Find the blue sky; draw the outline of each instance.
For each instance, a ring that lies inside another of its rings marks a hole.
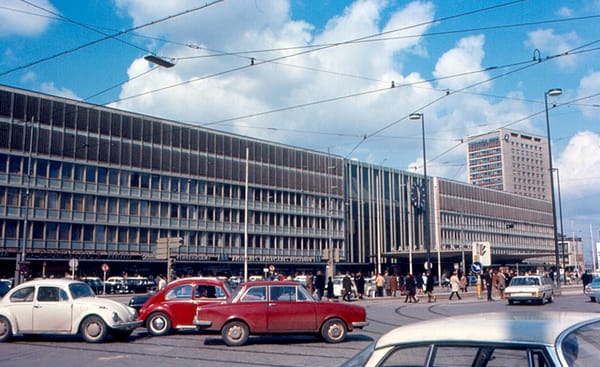
[[[582,236],[587,243],[600,240],[600,133],[598,123],[600,72],[600,0],[459,1],[341,0],[240,0],[208,1],[176,0],[159,2],[148,0],[0,0],[0,83],[200,125],[407,170],[422,171],[420,124],[406,117],[417,110],[426,116],[428,174],[466,181],[466,137],[506,127],[545,137],[544,94],[549,88],[562,87],[564,94],[549,101],[557,107],[550,110],[554,165],[559,168],[565,234]],[[167,70],[148,63],[142,57],[151,53],[172,61],[177,65]]]

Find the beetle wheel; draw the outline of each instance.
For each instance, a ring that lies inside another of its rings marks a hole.
[[[85,341],[89,343],[98,343],[103,341],[106,337],[108,332],[107,327],[105,323],[100,317],[96,316],[89,316],[81,323],[80,329],[82,336]]]
[[[230,346],[240,346],[246,343],[249,337],[249,329],[245,322],[239,321],[231,321],[226,324],[223,328],[221,332],[222,337],[225,343]]]
[[[0,316],[0,342],[4,342],[9,340],[11,338],[12,334],[11,325],[9,320],[5,317]]]
[[[321,329],[321,335],[327,342],[332,343],[337,343],[342,341],[345,339],[347,332],[346,324],[342,320],[337,318],[327,320],[322,326]]]
[[[147,328],[149,333],[154,336],[161,336],[165,335],[169,333],[171,329],[171,322],[169,317],[165,314],[161,312],[157,312],[150,315],[147,322]]]

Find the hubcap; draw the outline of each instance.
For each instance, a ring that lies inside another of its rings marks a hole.
[[[86,328],[87,333],[89,336],[96,337],[101,334],[101,327],[97,324],[99,323],[90,323]]]
[[[329,334],[331,337],[336,339],[340,337],[342,334],[341,328],[336,323],[329,328]]]
[[[155,318],[153,321],[153,325],[154,329],[158,330],[162,330],[165,326],[165,322],[163,318]]]
[[[233,326],[229,329],[228,334],[232,339],[239,339],[242,335],[242,331],[240,327],[238,326]]]

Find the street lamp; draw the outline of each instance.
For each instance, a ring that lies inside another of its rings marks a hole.
[[[560,179],[559,170],[558,168],[554,168],[554,172],[555,170],[557,174],[557,180],[558,202],[559,209],[560,229],[561,237],[560,241],[560,245],[562,253],[561,255],[562,259],[562,265],[564,270],[566,268],[565,259],[565,238],[563,224],[562,205],[561,194]]]
[[[424,189],[422,193],[423,197],[423,203],[424,233],[424,238],[427,257],[425,266],[426,270],[430,270],[431,266],[430,241],[429,214],[429,206],[428,183],[426,154],[425,131],[424,114],[420,113],[414,113],[409,115],[409,119],[414,120],[421,120],[422,138],[423,169],[423,173],[424,177],[423,182]]]
[[[562,95],[562,89],[557,88],[546,91],[544,95],[545,109],[545,113],[547,129],[548,148],[549,170],[550,179],[551,201],[552,206],[553,232],[555,251],[556,276],[557,288],[560,288],[560,270],[559,253],[557,231],[557,221],[554,186],[553,169],[551,146],[551,139],[548,106],[548,95],[553,97]]]
[[[144,59],[151,63],[153,63],[162,67],[166,68],[170,68],[174,66],[175,66],[175,64],[167,60],[154,55],[148,55],[144,57]]]

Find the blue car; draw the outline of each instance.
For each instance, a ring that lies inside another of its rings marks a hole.
[[[600,277],[598,277],[593,280],[590,284],[586,285],[584,292],[590,299],[592,302],[596,302],[597,298],[596,294],[600,289]]]

